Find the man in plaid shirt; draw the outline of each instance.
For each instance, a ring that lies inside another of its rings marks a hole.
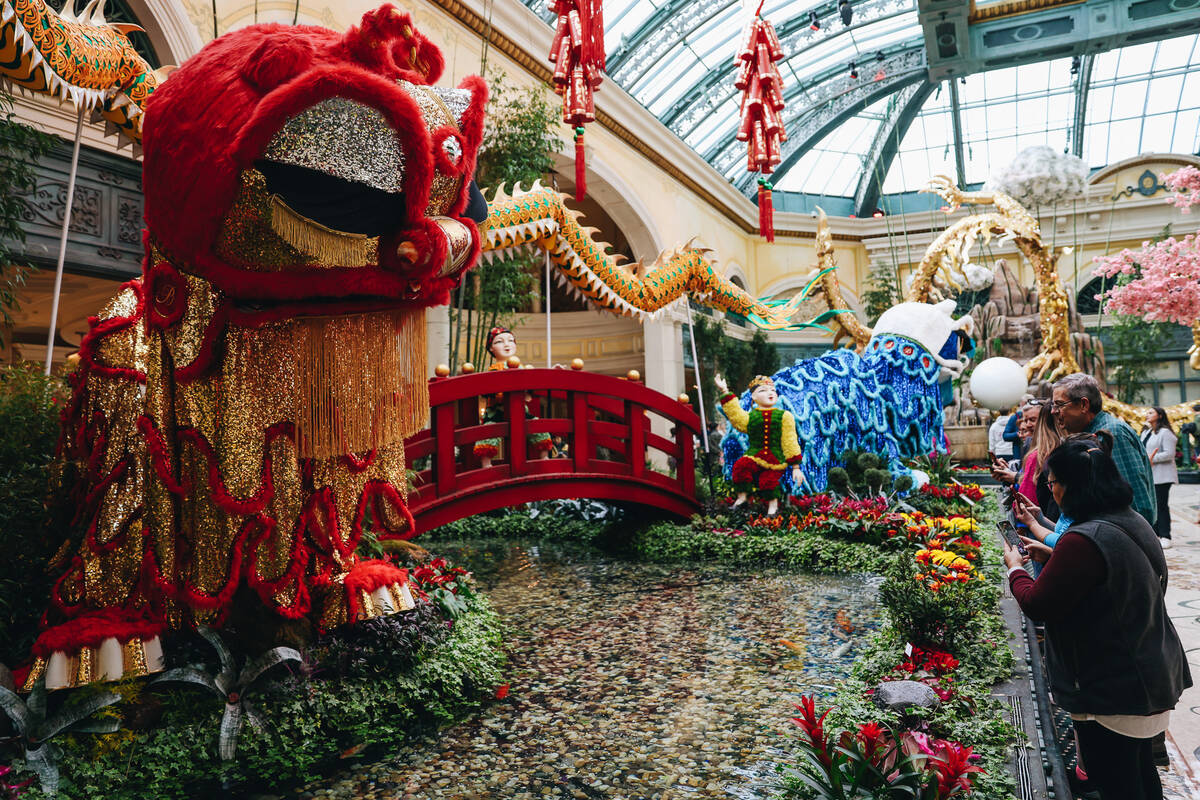
[[[1132,508],[1154,526],[1158,511],[1150,464],[1145,450],[1136,432],[1124,421],[1102,410],[1102,396],[1095,378],[1082,373],[1073,373],[1054,383],[1052,411],[1061,428],[1067,433],[1094,433],[1099,430],[1107,430],[1113,435],[1114,441],[1112,456],[1122,477],[1129,483],[1133,492]]]

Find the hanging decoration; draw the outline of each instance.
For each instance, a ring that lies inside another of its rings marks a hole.
[[[582,200],[586,194],[586,170],[584,146],[584,124],[595,121],[594,94],[602,82],[602,73],[605,68],[605,57],[602,0],[553,0],[549,6],[557,15],[556,32],[548,58],[554,64],[553,87],[563,100],[563,121],[574,128],[576,200]]]
[[[769,175],[781,160],[781,143],[787,139],[781,114],[784,104],[781,78],[775,63],[784,55],[773,25],[761,16],[762,2],[746,30],[744,42],[735,59],[735,65],[739,70],[735,87],[743,93],[740,114],[741,120],[737,138],[748,143],[748,171],[761,173],[758,180],[759,232],[769,242],[774,242],[772,185],[763,175]]]

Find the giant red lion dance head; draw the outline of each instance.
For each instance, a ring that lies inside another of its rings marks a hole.
[[[44,674],[50,688],[150,672],[161,665],[160,632],[198,624],[224,625],[252,619],[308,621],[322,629],[413,606],[406,572],[385,561],[363,560],[355,550],[366,530],[381,538],[410,538],[415,532],[407,509],[403,439],[426,424],[428,408],[424,307],[442,303],[477,257],[486,204],[472,181],[487,97],[483,81],[471,76],[456,89],[436,88],[442,57],[403,14],[386,5],[344,34],[314,27],[252,26],[214,40],[153,91],[142,123],[147,228],[143,277],[127,283],[97,318],[83,341],[61,447],[77,545],[65,556],[26,685]]]

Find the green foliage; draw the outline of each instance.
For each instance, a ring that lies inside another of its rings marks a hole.
[[[219,659],[219,672],[211,674],[197,667],[182,667],[166,671],[155,679],[154,683],[176,683],[193,688],[199,688],[225,703],[218,734],[218,751],[223,762],[234,759],[239,737],[246,721],[258,730],[264,726],[257,708],[248,701],[250,693],[259,693],[268,679],[266,673],[274,667],[287,662],[302,663],[303,659],[298,651],[288,647],[275,647],[253,658],[248,658],[241,669],[217,631],[202,627],[197,632],[211,644]]]
[[[444,642],[450,634],[450,625],[433,603],[421,602],[413,609],[366,620],[331,631],[318,645],[323,652],[321,667],[335,671],[339,676],[383,678],[412,669],[421,657]]]
[[[262,729],[244,731],[235,761],[219,762],[216,736],[225,703],[215,699],[197,702],[195,693],[172,693],[162,698],[165,711],[158,727],[138,733],[127,745],[98,757],[87,741],[67,739],[62,760],[62,795],[71,798],[103,797],[109,800],[173,799],[218,795],[221,781],[276,792],[282,787],[314,780],[368,744],[382,753],[428,728],[451,724],[473,709],[500,684],[504,660],[500,619],[482,597],[471,598],[469,611],[454,622],[448,637],[408,669],[387,675],[290,675],[265,687],[257,700],[263,723]],[[13,765],[23,771],[23,761]]]
[[[871,269],[867,282],[867,287],[862,296],[864,311],[868,319],[868,324],[872,326],[877,322],[882,313],[900,301],[901,295],[897,281],[895,268],[892,264],[877,262]]]
[[[1160,350],[1163,342],[1168,341],[1178,327],[1172,323],[1151,322],[1136,316],[1119,315],[1110,330],[1111,346],[1106,353],[1111,365],[1109,372],[1110,382],[1114,383],[1118,399],[1127,403],[1139,403],[1147,399],[1143,394],[1148,381],[1161,361]]]
[[[858,451],[847,451],[838,457],[845,467],[832,467],[828,472],[828,484],[834,491],[843,496],[861,497],[907,491],[912,485],[912,479],[907,475],[894,478],[886,468],[884,459],[873,453]]]
[[[559,112],[553,95],[543,86],[518,88],[508,83],[503,72],[493,71],[489,76],[490,99],[484,137],[477,159],[476,180],[481,187],[495,189],[505,183],[510,190],[518,182],[528,185],[550,173],[555,165],[550,155],[562,149],[562,141],[558,138]],[[462,359],[484,367],[490,358],[486,350],[486,332],[497,325],[511,326],[515,315],[528,307],[531,297],[535,296],[542,262],[540,257],[522,255],[507,259],[481,263],[465,278],[456,298],[456,308],[451,310],[452,340],[452,363],[457,365],[461,353]]]
[[[17,249],[25,240],[23,222],[28,210],[27,196],[34,191],[36,175],[32,166],[37,159],[50,152],[55,139],[17,121],[12,108],[12,98],[7,92],[0,90],[0,346],[4,345],[13,320],[11,313],[19,307],[17,295],[23,285],[30,266],[17,257]]]
[[[888,567],[885,581],[880,591],[881,599],[895,627],[914,644],[924,647],[954,648],[962,642],[969,641],[978,634],[977,623],[985,608],[990,607],[998,596],[996,589],[978,580],[947,584],[934,593],[913,578],[915,567],[910,553],[905,553]]]
[[[57,793],[60,780],[59,762],[63,751],[56,740],[68,733],[110,733],[116,730],[118,723],[116,719],[89,719],[98,711],[119,701],[121,695],[108,691],[86,691],[70,696],[51,713],[44,679],[37,683],[28,697],[23,699],[11,690],[0,686],[0,707],[11,721],[23,750],[25,767],[36,774],[42,791],[51,798]]]
[[[663,521],[634,533],[633,550],[642,559],[659,562],[710,561],[725,564],[774,564],[826,574],[877,572],[887,563],[887,555],[879,548],[867,543],[832,539],[823,534],[803,529],[783,528],[770,531],[756,527],[743,529],[722,527],[725,523],[718,518],[696,518],[688,526]]]
[[[944,486],[953,482],[956,476],[952,459],[949,453],[933,453],[926,455],[921,455],[914,459],[911,466],[924,472],[928,475],[930,484]]]
[[[719,372],[726,379],[731,391],[736,394],[742,392],[756,375],[771,375],[779,369],[779,356],[776,348],[761,329],[756,329],[748,341],[726,335],[723,323],[712,319],[703,313],[693,314],[697,353],[700,362],[701,382],[704,397],[710,408],[714,408],[719,397],[712,377]],[[693,390],[689,391],[695,408],[697,399]]]
[[[1002,558],[995,536],[981,536],[980,561],[976,564],[986,579],[967,583],[979,612],[972,616],[952,607],[949,613],[969,618],[970,635],[953,635],[950,651],[960,662],[954,674],[954,697],[933,711],[907,710],[907,716],[917,716],[930,735],[971,745],[981,756],[984,773],[975,777],[973,796],[984,798],[1011,798],[1014,787],[1007,760],[1010,747],[1023,740],[1021,733],[1007,722],[1002,704],[992,696],[992,687],[1010,678],[1015,660],[1007,643],[1009,634],[998,607],[999,583],[1003,579]],[[898,713],[881,709],[872,701],[870,691],[904,659],[906,643],[915,641],[904,626],[921,617],[917,614],[900,610],[900,623],[883,627],[857,656],[851,677],[840,682],[825,726],[835,729],[853,729],[862,723],[875,720],[894,727],[903,723]],[[980,503],[975,510],[982,529],[993,525],[999,508],[995,503]],[[912,564],[912,550],[897,554],[888,572]],[[890,618],[897,620],[890,602],[885,598]],[[899,602],[898,594],[891,602]]]
[[[438,540],[517,539],[578,542],[584,544],[594,544],[608,538],[616,526],[616,519],[606,523],[559,513],[559,507],[555,506],[553,513],[540,513],[532,516],[527,509],[515,509],[511,511],[477,515],[452,522],[430,531],[427,536]]]
[[[0,574],[0,661],[13,665],[26,657],[37,629],[37,621],[46,604],[51,582],[45,568],[60,541],[47,530],[46,504],[54,450],[59,432],[59,411],[67,394],[61,379],[45,377],[29,364],[0,368],[0,473],[0,549],[4,554],[5,568]]]

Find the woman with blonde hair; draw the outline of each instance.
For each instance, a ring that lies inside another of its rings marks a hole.
[[[1064,437],[1058,427],[1049,402],[1044,402],[1041,407],[1032,438],[1032,451],[1030,455],[1034,460],[1033,466],[1037,503],[1047,518],[1057,522],[1060,512],[1047,481],[1046,463],[1050,455],[1062,442]]]

